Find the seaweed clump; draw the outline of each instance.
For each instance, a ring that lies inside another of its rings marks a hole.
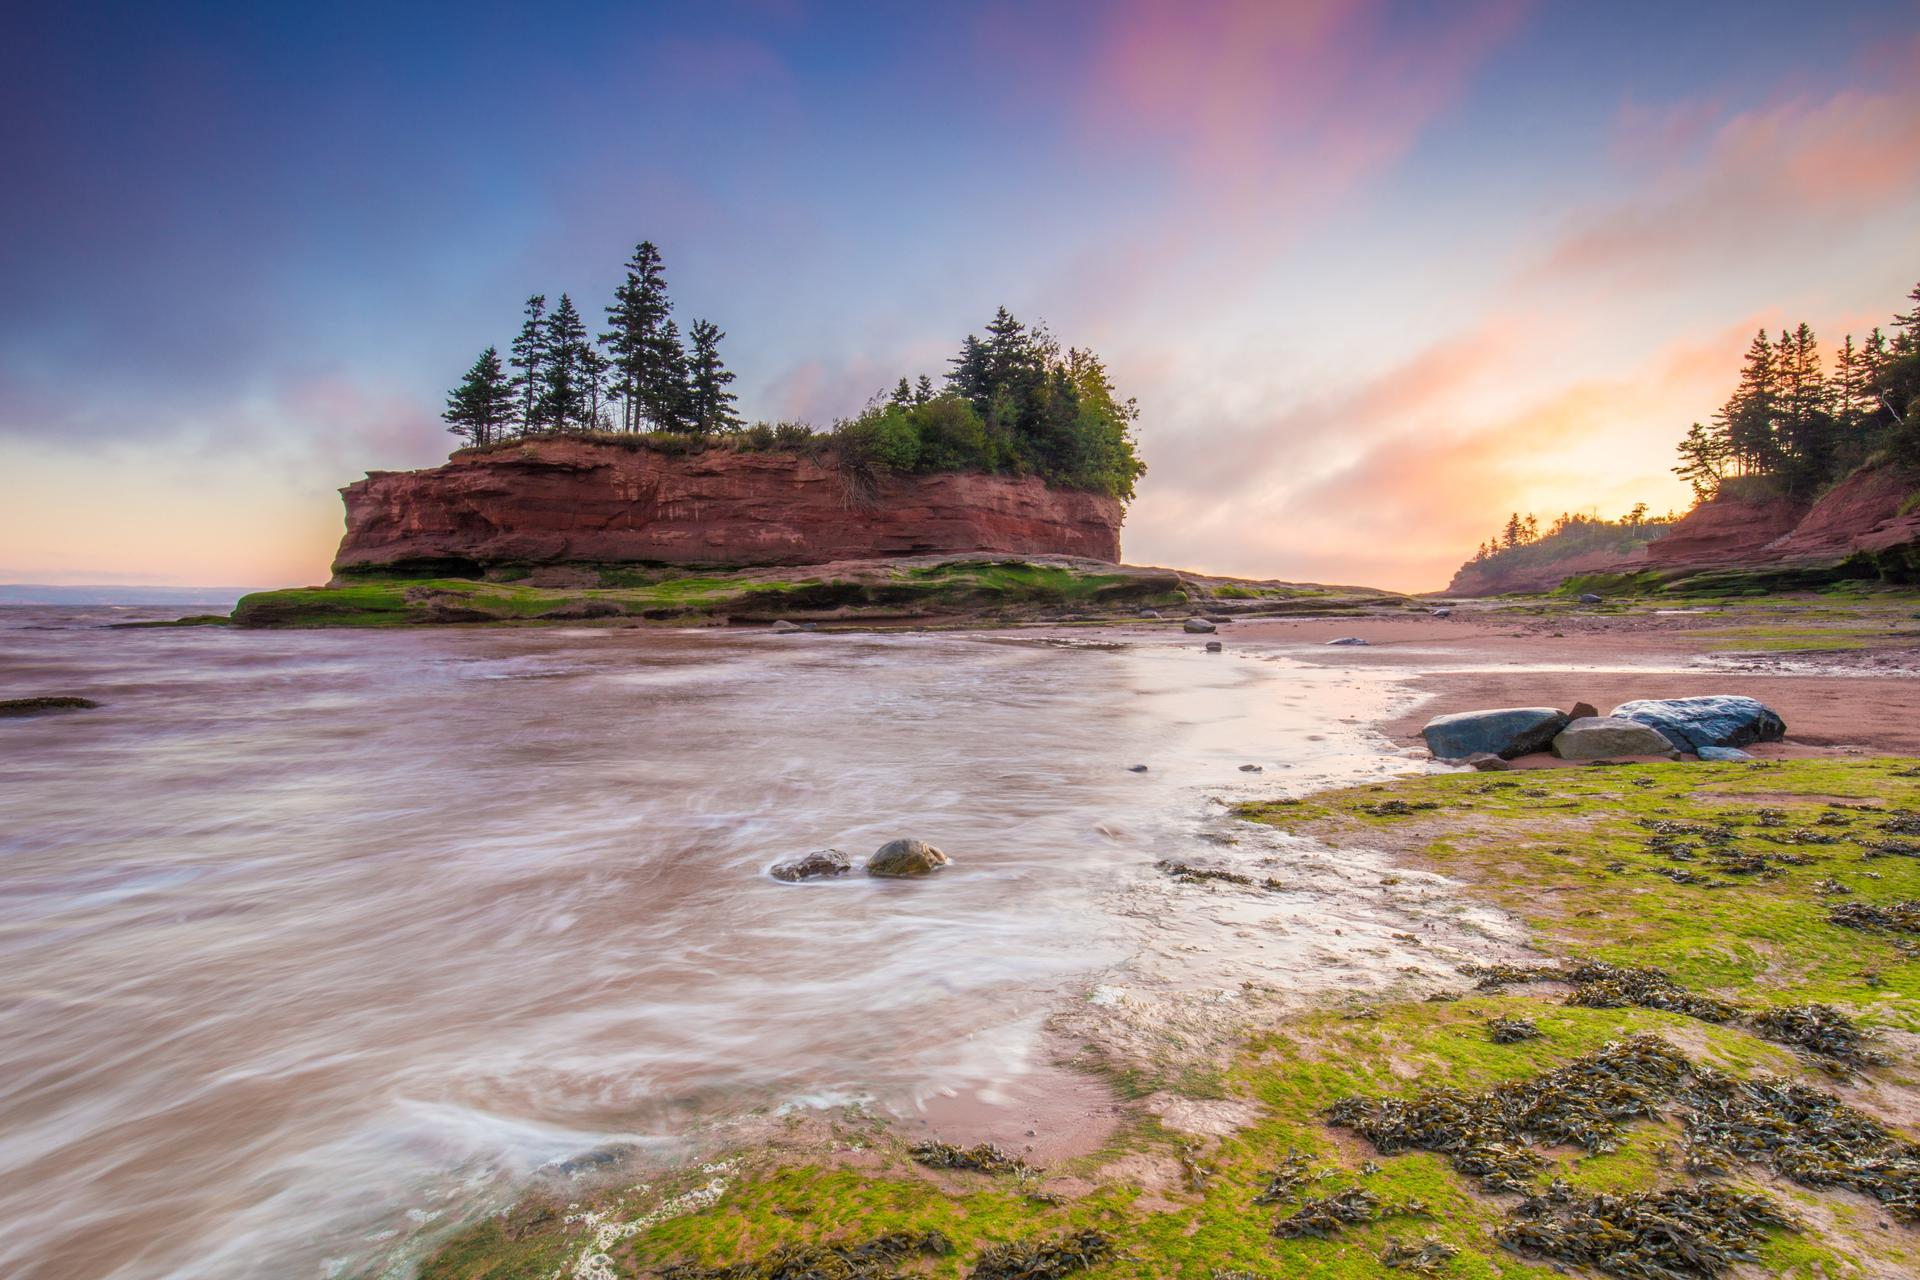
[[[1418,1245],[1391,1239],[1379,1258],[1382,1264],[1391,1268],[1407,1270],[1423,1276],[1438,1275],[1441,1264],[1458,1255],[1458,1249],[1436,1237],[1428,1236]]]
[[[0,699],[0,716],[28,716],[52,711],[90,709],[97,708],[100,704],[84,697],[61,695]]]
[[[1831,908],[1828,915],[1829,922],[1840,926],[1864,930],[1879,930],[1920,934],[1920,901],[1909,900],[1882,906],[1858,902],[1841,903]]]
[[[944,1256],[954,1251],[951,1241],[939,1231],[913,1232],[892,1232],[855,1245],[808,1245],[779,1248],[754,1261],[717,1267],[682,1264],[664,1269],[661,1280],[896,1280],[902,1262],[914,1255]]]
[[[1845,1065],[1884,1065],[1889,1059],[1870,1047],[1871,1033],[1844,1014],[1824,1004],[1809,1003],[1766,1010],[1752,1018],[1753,1029],[1769,1040],[1805,1049],[1823,1059]]]
[[[1592,1008],[1641,1007],[1681,1014],[1712,1023],[1725,1023],[1739,1014],[1737,1005],[1692,993],[1659,968],[1619,966],[1596,960],[1580,962],[1567,969],[1564,977],[1576,986],[1568,1004]]]
[[[1052,1240],[1014,1242],[993,1246],[983,1251],[971,1274],[972,1280],[1050,1280],[1092,1267],[1111,1258],[1116,1251],[1112,1238],[1097,1229],[1088,1229]]]
[[[1544,1035],[1530,1018],[1512,1016],[1499,1016],[1488,1021],[1488,1036],[1495,1044],[1510,1044],[1540,1038]]]
[[[910,1149],[910,1154],[915,1161],[932,1168],[974,1171],[988,1173],[1023,1172],[1031,1168],[1024,1161],[990,1143],[980,1143],[968,1148],[937,1141],[929,1140],[916,1143]]]
[[[1627,1118],[1657,1118],[1659,1100],[1671,1094],[1689,1067],[1686,1058],[1655,1035],[1642,1034],[1620,1041],[1528,1080],[1501,1084],[1478,1094],[1447,1087],[1425,1092],[1410,1100],[1346,1098],[1328,1110],[1329,1123],[1356,1130],[1385,1155],[1414,1149],[1443,1153],[1458,1172],[1479,1179],[1488,1191],[1526,1193],[1546,1161],[1529,1143],[1572,1144],[1592,1152],[1612,1150]]]
[[[1681,1277],[1711,1278],[1723,1275],[1738,1263],[1758,1261],[1754,1248],[1771,1228],[1792,1228],[1792,1222],[1765,1196],[1736,1191],[1721,1184],[1706,1183],[1626,1195],[1597,1195],[1584,1200],[1531,1197],[1513,1210],[1497,1234],[1501,1243],[1510,1249],[1638,1280],[1674,1280]]]

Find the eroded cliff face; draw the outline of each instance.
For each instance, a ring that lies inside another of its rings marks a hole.
[[[975,551],[1026,555],[1061,554],[1118,562],[1122,506],[1109,496],[1048,488],[1040,480],[966,473],[885,477],[870,495],[857,496],[835,468],[793,455],[712,450],[681,456],[580,440],[532,440],[512,448],[458,456],[441,466],[415,472],[376,472],[342,490],[347,528],[334,563],[336,574],[388,570],[474,571],[504,565],[655,563],[698,565],[794,565],[901,555]]]

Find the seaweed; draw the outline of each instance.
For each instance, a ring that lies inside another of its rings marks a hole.
[[[1435,810],[1442,806],[1436,801],[1409,801],[1397,798],[1369,804],[1364,803],[1356,806],[1358,811],[1381,817],[1398,816],[1406,816],[1416,812]]]
[[[970,1147],[961,1147],[938,1141],[929,1140],[915,1143],[909,1150],[914,1161],[933,1168],[994,1173],[1028,1171],[1031,1167],[1018,1158],[989,1143],[980,1143]]]
[[[1576,986],[1568,1004],[1592,1008],[1642,1007],[1687,1015],[1707,1022],[1724,1023],[1738,1015],[1737,1005],[1689,992],[1661,969],[1650,967],[1616,966],[1600,960],[1578,962],[1567,969],[1565,977]]]
[[[1164,859],[1156,863],[1157,869],[1183,883],[1201,883],[1211,881],[1252,887],[1256,882],[1249,876],[1219,869],[1201,868],[1178,860]]]
[[[661,1272],[662,1280],[892,1280],[899,1275],[899,1264],[916,1253],[942,1257],[954,1251],[951,1241],[939,1231],[914,1232],[898,1231],[855,1245],[805,1245],[779,1248],[752,1262],[716,1267],[701,1267],[686,1263],[669,1267]]]
[[[1878,930],[1911,933],[1920,933],[1920,901],[1909,900],[1882,906],[1858,902],[1839,903],[1829,910],[1828,922],[1836,925],[1863,930]]]
[[[1678,1280],[1683,1277],[1717,1278],[1739,1263],[1759,1261],[1754,1248],[1771,1228],[1798,1229],[1774,1203],[1762,1195],[1740,1192],[1720,1184],[1706,1183],[1624,1195],[1599,1195],[1559,1204],[1545,1197],[1531,1197],[1511,1211],[1496,1235],[1502,1245],[1516,1252],[1584,1266],[1633,1280]]]
[[[1488,1036],[1495,1044],[1510,1044],[1532,1039],[1542,1038],[1543,1034],[1531,1019],[1523,1017],[1499,1016],[1488,1021]]]
[[[1839,1011],[1823,1004],[1809,1003],[1766,1010],[1753,1017],[1752,1025],[1758,1033],[1769,1040],[1806,1049],[1824,1060],[1846,1065],[1885,1065],[1887,1057],[1869,1047],[1873,1035]]]
[[[1274,1204],[1290,1198],[1297,1189],[1313,1178],[1326,1176],[1325,1172],[1316,1173],[1311,1159],[1291,1149],[1279,1162],[1275,1170],[1269,1175],[1266,1188],[1254,1198],[1254,1204]]]
[[[1425,1203],[1416,1199],[1401,1201],[1383,1201],[1365,1188],[1347,1188],[1329,1196],[1304,1199],[1294,1213],[1276,1221],[1271,1232],[1277,1237],[1289,1239],[1304,1237],[1328,1238],[1339,1233],[1347,1225],[1377,1221],[1388,1216],[1430,1216],[1430,1209]]]
[[[1092,1267],[1113,1257],[1116,1251],[1112,1238],[1097,1229],[1086,1229],[1069,1235],[1049,1240],[1013,1242],[989,1247],[982,1252],[971,1274],[974,1280],[1050,1280]]]
[[[1438,1275],[1441,1264],[1457,1256],[1458,1249],[1436,1237],[1428,1236],[1417,1245],[1397,1240],[1389,1240],[1386,1248],[1379,1257],[1381,1263],[1390,1268],[1408,1270],[1423,1276]]]

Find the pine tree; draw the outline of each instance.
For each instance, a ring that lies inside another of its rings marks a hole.
[[[1731,450],[1723,435],[1694,422],[1677,448],[1681,463],[1672,468],[1673,473],[1690,485],[1697,503],[1711,501],[1717,494]]]
[[[588,429],[601,430],[607,425],[603,421],[602,401],[608,392],[607,377],[613,366],[611,361],[592,342],[583,342],[580,347],[579,358],[586,399]]]
[[[945,377],[953,390],[971,402],[976,410],[985,415],[992,392],[992,381],[987,349],[976,335],[969,334],[964,340],[959,355],[950,362],[954,369]]]
[[[926,404],[935,398],[935,388],[929,375],[923,374],[918,377],[914,390],[914,401],[916,405]]]
[[[510,365],[519,371],[511,381],[520,399],[520,423],[523,433],[534,433],[541,425],[538,409],[544,363],[548,344],[545,294],[530,296],[524,306],[524,319],[522,329],[510,347]]]
[[[1764,329],[1757,333],[1748,350],[1739,385],[1720,415],[1732,455],[1743,472],[1769,471],[1778,452],[1774,436],[1778,394],[1774,349]]]
[[[537,409],[541,421],[551,430],[564,431],[587,425],[587,389],[583,358],[589,351],[585,326],[569,296],[564,293],[547,323],[547,346],[544,373]]]
[[[626,265],[627,275],[615,292],[615,302],[606,309],[610,329],[600,339],[607,345],[623,406],[623,425],[626,430],[637,430],[651,407],[646,389],[657,388],[661,380],[655,362],[661,355],[660,330],[667,323],[671,308],[664,279],[662,255],[651,241],[640,242]]]
[[[656,430],[683,431],[689,428],[687,360],[676,323],[669,317],[649,338],[645,347],[638,394],[643,414]]]
[[[1513,512],[1501,535],[1503,547],[1510,549],[1521,545],[1523,540],[1524,526],[1518,512]]]
[[[689,332],[691,347],[687,368],[688,416],[694,429],[703,432],[730,432],[739,430],[744,422],[732,408],[738,397],[728,389],[736,375],[724,366],[718,353],[718,343],[727,335],[716,325],[706,320],[695,320]]]
[[[912,385],[907,377],[903,375],[898,381],[889,398],[891,404],[904,407],[915,404]]]
[[[485,446],[501,438],[513,415],[515,402],[513,385],[506,376],[496,348],[489,345],[479,356],[459,386],[449,393],[447,407],[441,416],[449,425],[448,430],[469,440],[474,446]]]

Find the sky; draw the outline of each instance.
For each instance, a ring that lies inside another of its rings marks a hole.
[[[482,347],[510,342],[526,295],[567,293],[596,318],[637,240],[660,244],[679,318],[718,321],[747,417],[829,425],[905,374],[933,373],[1000,305],[1100,354],[1140,411],[1138,442],[1149,467],[1123,533],[1127,560],[1239,575],[1434,590],[1509,513],[1685,508],[1671,445],[1726,397],[1751,332],[1808,320],[1826,342],[1886,322],[1920,276],[1920,1],[1828,5],[1212,0],[954,4],[415,5],[40,5],[12,15],[0,69],[0,581],[261,586],[322,582],[342,525],[337,489],[367,471],[430,466],[447,454],[443,398]]]

